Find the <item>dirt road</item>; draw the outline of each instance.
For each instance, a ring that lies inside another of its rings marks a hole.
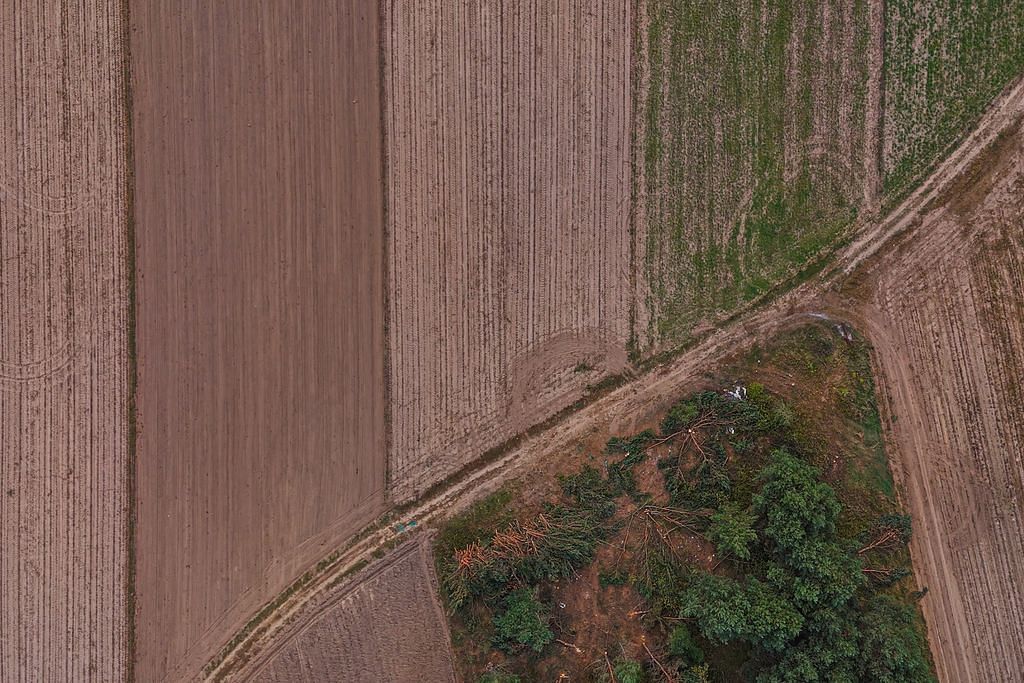
[[[129,477],[130,292],[124,36],[121,2],[64,3],[53,0],[30,2],[0,2],[0,225],[0,680],[11,683],[47,681],[124,680],[128,669]]]
[[[244,4],[137,0],[131,4],[138,258],[137,675],[139,681],[182,680],[196,676],[209,657],[258,609],[304,569],[382,512],[384,481],[384,380],[383,215],[377,2],[260,1]]]
[[[920,213],[921,222],[898,248],[869,268],[877,277],[873,296],[861,315],[874,346],[897,480],[901,483],[916,525],[911,547],[918,581],[932,590],[922,603],[932,639],[935,660],[941,680],[970,682],[1023,680],[1024,676],[1024,454],[1024,272],[1024,145],[1018,123],[958,179],[946,196]]]

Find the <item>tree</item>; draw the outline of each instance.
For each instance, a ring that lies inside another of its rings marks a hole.
[[[757,678],[758,683],[787,683],[791,681],[828,681],[839,683],[858,681],[857,668],[859,660],[858,631],[852,606],[839,610],[828,608],[817,610],[805,617],[805,625],[800,637],[783,652],[780,659],[762,669]]]
[[[756,517],[750,512],[745,510],[734,504],[726,504],[722,509],[711,516],[711,522],[708,532],[708,537],[715,545],[717,550],[721,553],[732,555],[742,560],[750,559],[749,545],[757,539],[757,534],[753,527]]]
[[[803,612],[825,606],[836,608],[846,605],[865,581],[860,560],[835,542],[809,539],[776,562],[770,563],[767,574],[768,580],[781,592],[792,597],[793,601]]]
[[[800,548],[810,539],[820,537],[832,537],[841,507],[833,489],[819,480],[819,470],[779,448],[772,453],[772,462],[763,470],[764,485],[753,501],[755,511],[766,521],[765,535],[785,554]]]
[[[537,600],[532,591],[524,588],[513,592],[506,597],[505,610],[494,619],[494,645],[511,654],[525,646],[538,653],[553,640],[554,636],[547,623],[547,617],[542,606]]]
[[[720,643],[741,640],[769,651],[780,651],[799,634],[803,625],[803,617],[786,599],[778,595],[768,586],[752,578],[741,584],[731,579],[701,573],[683,593],[680,617],[694,619],[702,634],[710,640]]]
[[[927,658],[927,645],[925,639],[915,626],[914,613],[911,607],[901,604],[888,595],[876,595],[865,607],[860,619],[861,678],[879,683],[922,683],[934,681]]]

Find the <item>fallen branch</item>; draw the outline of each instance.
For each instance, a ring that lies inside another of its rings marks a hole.
[[[677,683],[677,679],[666,669],[653,653],[648,646],[644,638],[642,642],[644,648],[650,658],[657,666],[668,683]]]
[[[609,659],[606,651],[603,653],[604,657],[608,670],[611,683],[618,683],[616,678],[614,672],[612,665]]]
[[[582,650],[576,644],[567,642],[561,639],[555,638],[554,641],[566,647],[574,650],[578,654],[582,653]]]

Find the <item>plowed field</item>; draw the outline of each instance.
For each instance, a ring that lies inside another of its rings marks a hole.
[[[197,675],[205,663],[263,604],[382,510],[384,478],[383,224],[377,3],[371,2],[265,1],[245,3],[135,2],[132,13],[138,261],[137,672],[139,681],[179,680]]]
[[[275,635],[274,644],[237,673],[236,679],[274,683],[345,681],[386,681],[390,683],[442,683],[455,680],[448,640],[447,624],[437,597],[431,555],[426,542],[410,541],[341,584],[320,594],[291,619],[292,623]]]
[[[1007,681],[1024,679],[1024,461],[1024,389],[1020,386],[1024,371],[1024,150],[1018,117],[1016,126],[1002,136],[952,184],[943,199],[924,208],[920,224],[894,253],[869,269],[878,274],[875,293],[865,315],[876,352],[887,420],[895,446],[894,473],[902,486],[916,526],[912,547],[918,580],[932,590],[922,602],[940,679],[951,681]]]
[[[565,0],[517,3],[386,0],[384,34],[390,289],[388,313],[392,412],[389,489],[395,501],[410,498],[491,448],[574,402],[588,385],[625,368],[632,292],[629,193],[630,60],[631,14],[629,3],[610,0]]]
[[[15,683],[54,681],[124,680],[127,670],[127,606],[129,491],[129,259],[124,42],[121,2],[66,3],[54,1],[24,2],[0,2],[0,239],[0,681]]]

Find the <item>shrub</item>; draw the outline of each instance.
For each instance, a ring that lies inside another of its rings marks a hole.
[[[513,592],[507,596],[504,609],[494,620],[495,631],[493,644],[509,653],[513,653],[525,647],[539,653],[553,640],[554,635],[548,626],[546,612],[537,600],[532,591],[524,588]]]

